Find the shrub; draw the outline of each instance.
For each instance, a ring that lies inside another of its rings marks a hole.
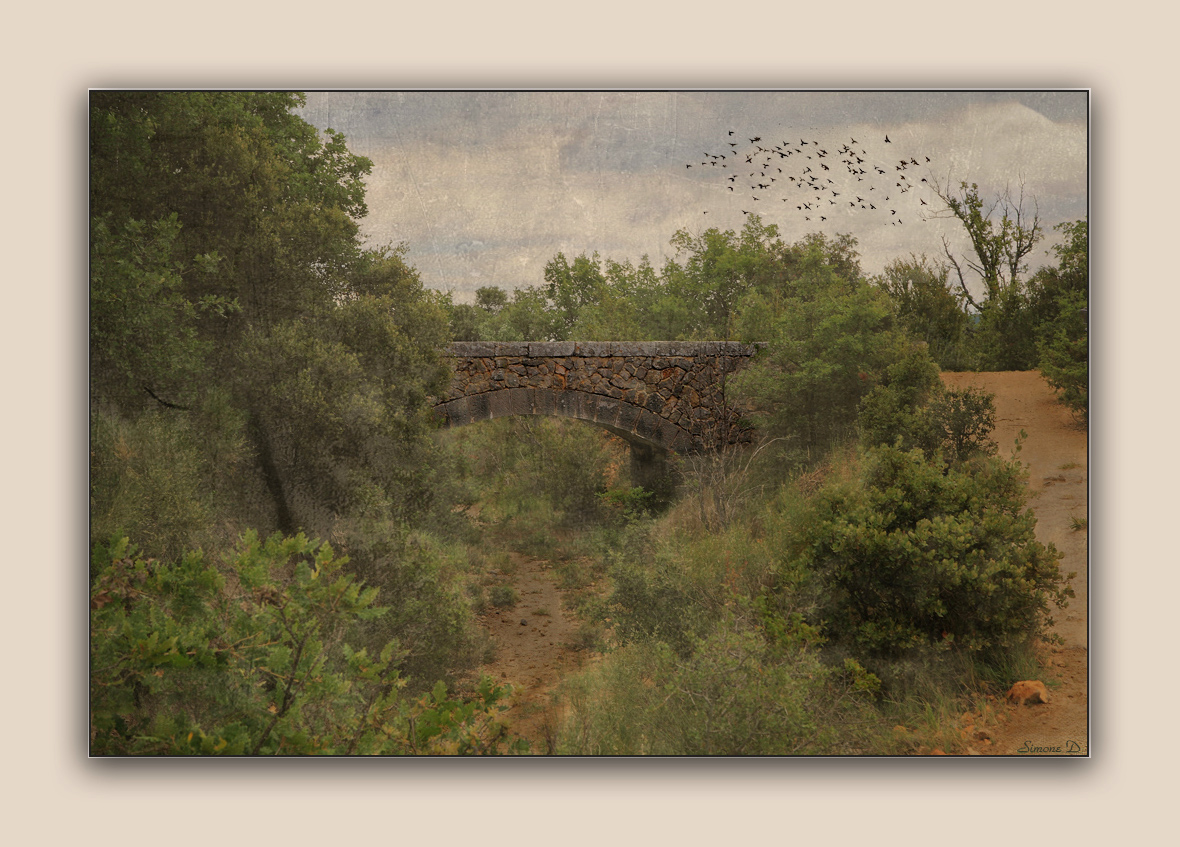
[[[492,587],[489,593],[489,597],[492,604],[498,608],[510,608],[515,606],[519,600],[519,594],[510,586],[501,585]]]
[[[975,454],[993,455],[996,448],[990,437],[995,422],[994,395],[975,388],[947,389],[940,379],[937,367],[924,350],[918,349],[886,370],[885,381],[872,389],[861,403],[858,421],[864,446],[896,446],[903,450],[920,449],[931,458],[937,453],[953,464],[962,463]]]
[[[105,539],[117,533],[135,534],[151,556],[176,559],[186,550],[199,545],[213,521],[214,510],[202,470],[202,458],[188,420],[164,414],[145,414],[133,422],[97,411],[92,418],[91,431],[90,491],[92,533],[94,538]]]
[[[480,632],[471,617],[475,601],[466,587],[467,555],[459,548],[449,549],[430,535],[415,533],[402,537],[389,530],[375,531],[365,539],[365,546],[355,546],[348,551],[355,558],[347,565],[351,573],[379,591],[387,603],[387,612],[380,617],[355,623],[349,633],[358,644],[374,651],[390,640],[397,640],[407,652],[400,667],[408,689],[416,693],[424,692],[439,679],[454,681],[465,670],[477,664],[483,651]]]
[[[1045,329],[1043,338],[1038,345],[1040,359],[1039,366],[1041,373],[1058,394],[1060,401],[1070,409],[1078,419],[1084,423],[1088,420],[1088,329],[1085,318],[1086,297],[1083,291],[1062,296],[1060,303],[1061,313],[1055,322]]]
[[[814,652],[798,645],[785,649],[769,645],[758,631],[740,626],[731,618],[697,641],[686,657],[662,643],[635,644],[609,654],[597,668],[569,681],[565,689],[570,707],[558,741],[558,752],[582,754],[723,755],[793,755],[862,752],[866,743],[864,728],[873,726],[871,710],[873,678],[853,661],[835,669],[822,666]]]
[[[277,535],[263,542],[248,533],[227,568],[210,566],[198,552],[170,562],[140,557],[125,537],[95,546],[91,605],[90,749],[96,755],[463,753],[502,750],[503,728],[492,718],[496,703],[508,692],[485,679],[470,703],[448,699],[442,682],[422,700],[406,699],[399,667],[406,654],[396,640],[373,652],[352,647],[345,638],[353,622],[380,618],[386,610],[376,605],[377,593],[346,573],[329,546]]]
[[[1064,585],[1057,563],[1062,554],[1034,539],[1035,515],[1024,506],[1024,472],[1018,463],[983,457],[959,468],[916,452],[883,446],[866,451],[859,478],[849,483],[836,482],[822,490],[801,523],[799,558],[803,567],[815,573],[822,583],[821,610],[829,639],[851,644],[871,656],[896,656],[915,646],[946,642],[975,653],[1011,649],[1048,631],[1050,601],[1062,607],[1073,591]]]

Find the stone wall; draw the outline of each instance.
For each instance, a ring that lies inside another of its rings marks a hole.
[[[750,440],[753,432],[739,423],[740,413],[726,397],[726,378],[747,363],[761,345],[746,345],[735,342],[464,342],[451,344],[446,351],[454,360],[454,377],[448,392],[436,401],[437,412],[452,426],[513,414],[546,414],[591,420],[631,441],[679,451],[691,451]]]

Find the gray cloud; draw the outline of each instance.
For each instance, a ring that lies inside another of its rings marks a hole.
[[[959,248],[967,246],[954,222],[932,219],[918,201],[921,191],[893,197],[897,215],[872,217],[856,209],[827,205],[827,221],[809,220],[779,193],[727,189],[726,169],[701,165],[709,156],[750,148],[750,138],[763,137],[763,145],[813,138],[833,147],[856,137],[869,160],[885,163],[902,154],[921,160],[923,176],[941,183],[976,182],[986,195],[1021,186],[1036,202],[1049,234],[1053,224],[1086,215],[1087,99],[1086,92],[850,91],[764,92],[534,92],[310,92],[303,116],[315,125],[345,132],[352,150],[373,159],[365,237],[375,243],[404,242],[425,283],[467,300],[483,284],[510,288],[541,283],[543,265],[559,251],[571,255],[584,252],[635,261],[646,254],[657,264],[669,251],[668,241],[677,229],[741,228],[748,210],[779,226],[784,239],[794,240],[813,230],[857,236],[865,269],[877,273],[891,259],[914,252],[940,255],[943,235]],[[852,190],[868,186],[830,172],[836,185]],[[881,176],[875,190],[891,189]]]

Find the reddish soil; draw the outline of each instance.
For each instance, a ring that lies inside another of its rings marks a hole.
[[[520,596],[516,605],[509,609],[490,608],[478,618],[495,644],[495,659],[479,669],[478,673],[490,675],[495,682],[512,684],[513,692],[509,709],[500,716],[512,734],[528,739],[533,753],[550,753],[559,715],[551,694],[564,676],[582,666],[592,654],[577,646],[578,619],[563,608],[562,595],[549,562],[512,553],[513,573],[504,575]]]
[[[995,394],[996,426],[993,435],[1003,455],[1010,455],[1021,429],[1028,435],[1017,458],[1029,468],[1029,505],[1037,517],[1036,537],[1045,544],[1051,543],[1065,555],[1059,564],[1063,574],[1076,573],[1069,581],[1076,594],[1066,609],[1056,610],[1054,631],[1064,643],[1041,648],[1042,678],[1050,693],[1050,703],[1020,706],[999,702],[993,707],[999,723],[988,731],[991,744],[978,744],[969,751],[995,755],[1054,754],[1088,755],[1088,543],[1085,522],[1088,514],[1088,433],[1055,398],[1055,394],[1038,372],[1003,372],[999,373],[945,373],[942,380],[951,387],[975,386]]]

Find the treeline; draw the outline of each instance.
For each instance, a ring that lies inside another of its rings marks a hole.
[[[1066,597],[1055,551],[1034,541],[1016,463],[994,455],[989,397],[942,388],[938,367],[1041,367],[1068,401],[1085,410],[1086,222],[1069,224],[1056,267],[1023,279],[1020,261],[1037,228],[983,216],[964,185],[960,219],[979,234],[986,298],[947,280],[971,262],[910,257],[866,278],[852,238],[814,235],[790,245],[754,216],[741,231],[673,235],[676,256],[663,266],[557,255],[545,268],[544,284],[515,291],[481,288],[473,306],[424,289],[401,247],[365,248],[358,235],[370,162],[296,116],[297,94],[108,92],[91,95],[91,281],[91,750],[96,754],[505,752],[522,749],[495,718],[505,690],[467,677],[489,651],[473,613],[510,594],[491,541],[554,557],[587,622],[583,645],[611,648],[598,670],[570,681],[571,718],[549,747],[562,752],[882,752],[895,742],[877,732],[933,673],[946,692],[970,677],[1001,680],[1047,632],[1050,604]],[[441,435],[426,403],[450,378],[440,351],[449,340],[569,340],[743,339],[769,342],[768,352],[737,381],[764,438],[754,449],[681,458],[679,501],[655,515],[648,494],[627,484],[622,445],[579,422],[512,419]]]
[[[1007,207],[997,220],[984,215],[977,187],[962,185],[959,197],[947,195],[948,212],[958,217],[978,255],[957,257],[946,246],[944,259],[913,255],[890,262],[881,275],[868,276],[862,271],[854,237],[814,233],[791,245],[782,241],[776,227],[751,214],[741,232],[711,230],[695,235],[680,230],[670,239],[675,252],[658,270],[645,255],[637,264],[582,253],[571,261],[560,252],[544,268],[544,285],[524,286],[510,293],[492,285],[476,290],[474,304],[450,303],[450,330],[457,341],[561,340],[766,340],[767,329],[753,316],[779,306],[789,287],[819,261],[851,285],[866,283],[883,292],[893,321],[913,337],[926,342],[935,361],[945,370],[1041,370],[1069,407],[1085,420],[1088,382],[1088,226],[1084,220],[1059,225],[1063,241],[1052,249],[1057,261],[1026,277],[1028,255],[1044,236],[1038,221],[1029,222]]]

